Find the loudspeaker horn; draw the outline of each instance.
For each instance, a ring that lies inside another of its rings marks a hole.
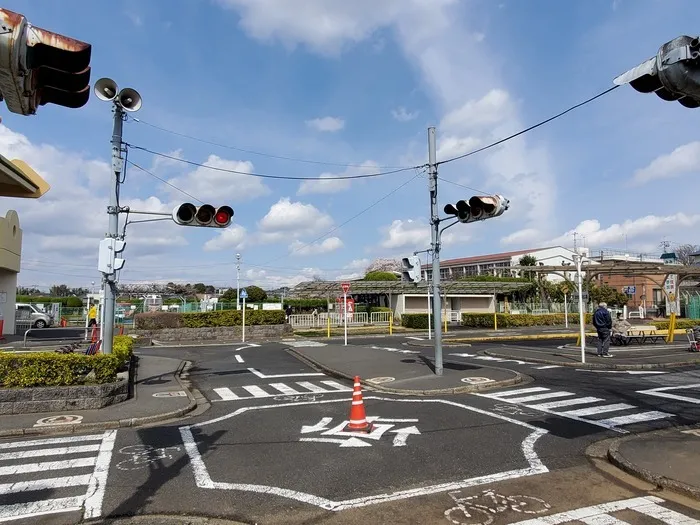
[[[142,105],[142,99],[139,93],[135,90],[131,88],[123,88],[119,93],[118,100],[123,109],[130,112],[134,112],[139,110]]]
[[[95,83],[94,90],[95,95],[100,99],[106,101],[111,101],[115,99],[119,90],[115,81],[109,78],[101,78]]]

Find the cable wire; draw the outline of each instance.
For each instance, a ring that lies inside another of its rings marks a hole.
[[[154,155],[190,165],[216,171],[268,179],[285,180],[311,180],[315,181],[344,180],[362,179],[378,177],[407,171],[422,168],[425,166],[417,166],[398,168],[393,170],[376,172],[376,173],[352,175],[341,175],[329,177],[296,177],[246,172],[207,165],[159,152],[154,151],[147,148],[130,144],[131,148],[140,150]]]
[[[204,202],[186,191],[174,185],[168,181],[156,175],[150,171],[133,162],[129,160],[128,163],[129,164],[164,183],[176,190],[189,197],[201,204],[205,204]]]
[[[465,158],[475,154],[486,150],[501,144],[528,132],[565,115],[570,112],[591,102],[599,98],[616,89],[621,86],[615,85],[600,93],[561,112],[549,118],[509,136],[487,145],[467,153],[437,162],[436,165],[444,164]]]
[[[355,167],[362,168],[366,166],[359,164],[330,162],[306,159],[266,153],[232,146],[211,141],[190,135],[174,131],[142,120],[138,118],[131,117],[130,119],[138,123],[151,127],[160,131],[168,133],[191,140],[210,145],[254,155],[277,159],[310,164],[331,166],[340,167]],[[403,168],[402,166],[379,166],[378,169],[398,169]]]
[[[469,186],[449,180],[444,178],[438,175],[438,179],[442,181],[459,187],[473,191],[477,193],[485,195],[489,194],[489,193]]]

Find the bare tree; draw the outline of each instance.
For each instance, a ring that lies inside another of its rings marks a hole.
[[[694,258],[690,256],[699,252],[700,252],[700,246],[691,244],[683,244],[678,246],[674,251],[676,255],[676,259],[683,265],[692,265],[694,262]]]
[[[383,272],[401,272],[402,268],[402,264],[400,260],[396,259],[388,258],[377,258],[366,268],[365,273],[376,272],[376,271]]]

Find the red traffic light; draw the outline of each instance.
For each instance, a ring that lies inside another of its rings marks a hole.
[[[233,209],[228,206],[221,206],[217,211],[214,217],[214,221],[217,226],[224,227],[228,226],[230,223],[234,214]]]

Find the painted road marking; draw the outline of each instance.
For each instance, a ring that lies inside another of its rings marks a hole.
[[[97,518],[101,516],[102,506],[110,463],[117,430],[109,430],[101,434],[0,443],[0,450],[7,451],[0,454],[0,476],[13,476],[8,482],[0,484],[0,493],[8,503],[0,506],[0,521],[23,519],[49,514],[83,510],[83,519]],[[47,498],[55,489],[82,487],[82,494],[58,498]],[[60,461],[16,462],[23,459],[62,456]],[[54,471],[83,470],[79,474],[50,477]],[[30,480],[25,478],[27,473],[44,472],[48,477]],[[88,457],[70,457],[71,455],[93,453]],[[18,502],[12,502],[11,495],[16,495]],[[12,465],[1,465],[7,461],[13,461]]]
[[[33,426],[35,427],[44,426],[67,425],[75,424],[79,424],[82,422],[83,416],[75,415],[60,415],[56,416],[51,416],[39,419]]]
[[[332,417],[324,417],[319,422],[314,425],[303,425],[299,433],[306,434],[314,432],[322,432],[321,435],[341,436],[346,439],[306,438],[300,438],[300,441],[310,441],[334,443],[341,443],[341,447],[345,446],[350,447],[354,446],[361,447],[370,446],[372,445],[358,438],[369,439],[379,441],[386,432],[397,434],[393,439],[393,447],[406,446],[409,435],[420,435],[418,428],[414,425],[392,430],[396,422],[403,422],[417,423],[419,419],[387,419],[377,416],[371,416],[366,418],[368,422],[373,424],[372,428],[370,432],[349,432],[345,430],[350,420],[345,420],[332,428],[328,428],[332,421]],[[348,441],[353,444],[348,444],[342,445]]]
[[[633,370],[604,370],[582,369],[576,369],[574,370],[580,372],[603,373],[619,374],[640,375],[653,375],[666,374],[669,372],[661,371],[655,371]]]
[[[243,407],[223,416],[210,420],[185,426],[179,428],[184,445],[189,457],[197,487],[205,489],[241,491],[282,497],[320,507],[327,510],[338,511],[392,501],[427,495],[481,485],[485,485],[550,472],[536,453],[535,446],[537,440],[549,432],[519,420],[456,402],[442,399],[399,399],[368,396],[364,400],[374,400],[389,403],[438,403],[480,414],[513,424],[531,431],[521,443],[521,451],[528,467],[438,484],[412,488],[339,501],[335,501],[312,494],[285,488],[258,484],[219,482],[212,479],[198,448],[192,429],[199,428],[226,420],[250,411],[342,402],[347,402],[344,399],[300,402]]]
[[[595,425],[622,433],[629,432],[618,427],[636,423],[647,422],[674,417],[673,414],[657,411],[645,411],[602,419],[587,419],[588,416],[596,416],[606,413],[635,410],[639,410],[637,406],[625,403],[608,404],[592,406],[571,410],[554,411],[554,409],[577,405],[600,403],[605,403],[605,399],[594,397],[573,397],[569,399],[543,403],[535,403],[547,399],[575,396],[575,394],[567,391],[555,391],[542,387],[534,387],[486,394],[473,394],[478,396],[514,404],[521,404],[525,407]]]
[[[300,377],[323,376],[326,374],[320,373],[304,373],[284,374],[270,375],[266,375],[254,368],[248,368],[249,371],[260,378],[266,379],[271,378],[277,378]]]
[[[284,344],[293,347],[320,347],[327,346],[327,344],[322,342],[309,340],[303,341],[284,341]]]
[[[244,359],[240,355],[236,354],[235,357],[236,361],[239,363],[244,363]]]
[[[588,525],[624,525],[629,523],[613,517],[611,513],[627,510],[652,518],[657,521],[669,525],[700,525],[700,521],[661,506],[666,500],[653,496],[644,496],[576,509],[556,514],[515,522],[510,525],[559,525],[578,522]]]
[[[696,404],[700,404],[700,398],[697,398],[668,393],[668,391],[686,389],[691,389],[700,388],[700,384],[690,384],[688,385],[656,388],[647,390],[637,391],[638,394],[643,394],[680,401]]]
[[[248,385],[232,388],[239,388],[246,391],[248,395],[235,393],[231,387],[224,387],[214,388],[213,390],[220,398],[211,401],[234,401],[257,398],[265,398],[279,396],[280,393],[288,395],[300,395],[312,393],[330,393],[349,392],[353,389],[330,379],[325,381],[321,381],[317,384],[305,381],[295,382],[294,385],[298,385],[299,389],[295,388],[284,383],[272,383],[268,385],[263,385],[264,387],[274,389],[274,392],[268,392],[262,386],[254,385]]]

